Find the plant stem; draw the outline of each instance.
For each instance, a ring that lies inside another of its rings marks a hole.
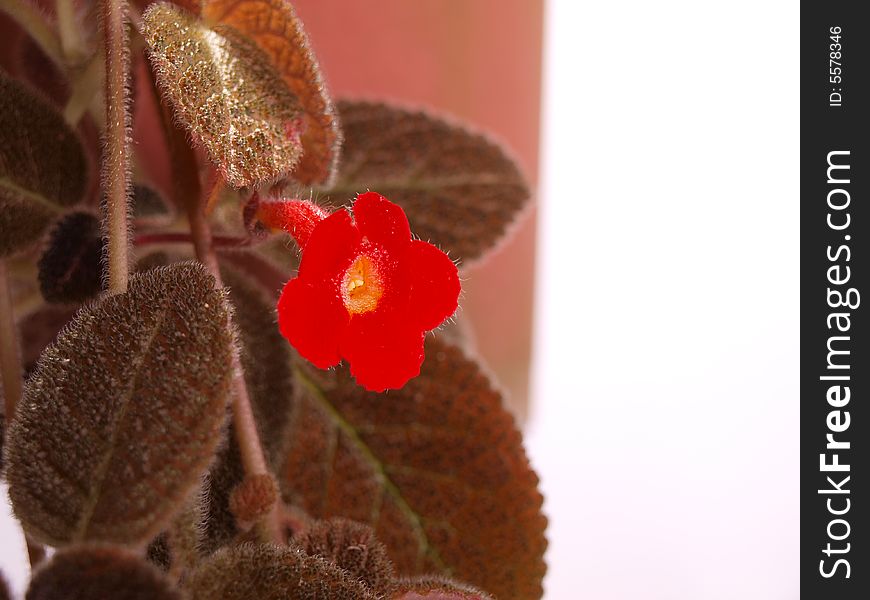
[[[30,0],[0,0],[0,10],[9,14],[16,23],[35,41],[46,56],[60,68],[62,72],[67,71],[60,42],[55,31],[47,21],[45,15]]]
[[[18,338],[15,325],[10,285],[5,260],[0,259],[0,376],[4,397],[4,427],[8,429],[14,417],[23,392],[23,370],[20,356]],[[32,540],[25,534],[28,555],[32,570],[44,559],[46,549]]]
[[[250,476],[270,473],[259,436],[243,371],[238,352],[234,352],[232,364],[233,391],[232,408],[234,429],[245,474]],[[188,202],[188,215],[195,254],[215,278],[217,286],[223,287],[219,265],[213,244],[211,229],[204,211],[207,198],[200,202]],[[267,542],[282,543],[279,523],[278,502],[258,526],[262,538]]]
[[[131,159],[130,132],[131,127],[128,105],[129,50],[127,43],[127,30],[125,26],[125,0],[100,0],[100,9],[102,13],[106,70],[105,86],[106,116],[105,142],[102,174],[105,194],[109,293],[114,294],[126,292],[129,269],[128,248],[128,217],[130,190]]]

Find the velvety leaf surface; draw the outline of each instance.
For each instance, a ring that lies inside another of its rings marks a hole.
[[[64,216],[55,224],[48,237],[45,248],[38,264],[38,275],[42,296],[46,301],[54,303],[79,303],[98,295],[101,289],[103,244],[100,221],[95,215],[80,210]]]
[[[326,183],[334,174],[340,150],[341,132],[333,104],[302,23],[288,0],[203,0],[201,14],[211,26],[228,25],[235,29],[265,52],[287,86],[297,97],[304,111],[304,119],[302,139],[303,155],[299,164],[292,174],[293,178],[305,184]]]
[[[184,584],[191,600],[283,600],[291,598],[295,600],[375,600],[375,595],[353,576],[323,558],[308,556],[298,548],[248,544],[221,549],[194,571]]]
[[[373,591],[387,598],[394,588],[394,567],[388,556],[386,548],[376,537],[372,528],[361,523],[341,518],[313,522],[305,531],[298,534],[292,539],[292,545],[301,548],[306,554],[326,558],[361,580]]]
[[[296,165],[302,152],[299,136],[301,132],[301,108],[295,95],[284,83],[264,52],[252,41],[236,29],[225,24],[215,23],[210,27],[186,11],[173,5],[159,2],[150,6],[143,16],[143,34],[150,48],[150,55],[160,89],[172,104],[177,116],[203,146],[227,182],[234,187],[252,186],[282,177]]]
[[[214,279],[199,264],[181,263],[131,277],[127,293],[107,297],[82,309],[43,354],[27,384],[17,417],[9,429],[7,445],[7,476],[14,511],[32,536],[53,546],[84,540],[143,545],[158,533],[196,485],[211,460],[220,436],[229,388],[232,343],[225,292],[214,288]]]
[[[381,394],[368,393],[354,383],[344,366],[333,371],[318,371],[300,361],[297,367],[297,399],[289,435],[290,446],[279,478],[287,503],[295,503],[316,518],[343,517],[370,524],[387,548],[398,572],[407,575],[438,573],[457,577],[490,592],[502,600],[539,598],[542,592],[545,517],[540,513],[542,498],[522,446],[521,437],[500,396],[477,366],[457,349],[430,338],[421,374],[399,390]]]
[[[164,575],[133,552],[122,547],[103,545],[82,545],[59,550],[48,563],[37,569],[26,594],[26,600],[182,600],[182,596]]]
[[[0,233],[0,257],[5,256],[38,239],[53,217],[63,209],[79,202],[85,192],[88,166],[80,141],[54,106],[21,84],[0,72]]]
[[[338,177],[333,187],[323,191],[323,199],[334,204],[344,204],[358,193],[368,190],[376,191],[402,206],[408,217],[415,235],[438,246],[453,258],[469,261],[479,258],[499,241],[529,199],[529,189],[513,160],[496,144],[459,126],[420,112],[410,112],[387,104],[341,101],[338,105],[345,137]]]
[[[397,582],[397,592],[391,597],[395,600],[494,600],[491,596],[470,586],[457,582],[445,577],[429,576],[425,577],[403,579]]]

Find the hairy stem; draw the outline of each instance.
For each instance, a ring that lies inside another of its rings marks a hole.
[[[232,409],[234,429],[245,474],[249,476],[267,474],[269,470],[258,432],[244,375],[238,352],[234,352],[232,366],[233,390]],[[223,287],[222,279],[209,223],[205,214],[206,197],[202,202],[188,202],[188,216],[190,223],[191,235],[196,256],[207,268],[215,278],[217,285]],[[278,507],[278,503],[257,527],[263,540],[267,542],[283,543],[280,532]]]
[[[44,54],[65,73],[66,67],[60,42],[55,31],[39,8],[31,0],[0,0],[0,10],[9,14],[16,23],[37,43]]]
[[[106,120],[105,141],[102,173],[105,193],[108,272],[108,290],[110,294],[126,292],[129,269],[128,246],[128,216],[130,191],[131,157],[130,132],[131,126],[128,105],[129,53],[125,23],[126,0],[99,0],[102,14],[106,70],[105,87]]]
[[[23,370],[20,356],[17,332],[15,326],[11,292],[5,260],[0,259],[0,380],[3,389],[5,418],[4,425],[8,429],[14,417],[23,392]],[[43,559],[45,555],[45,548],[33,541],[25,534],[28,556],[32,568],[36,567]]]

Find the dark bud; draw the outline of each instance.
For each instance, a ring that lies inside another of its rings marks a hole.
[[[47,247],[38,264],[38,271],[41,292],[46,301],[54,303],[80,303],[98,295],[101,285],[101,267],[102,243],[99,219],[92,214],[85,212],[73,212],[60,219],[49,235]]]

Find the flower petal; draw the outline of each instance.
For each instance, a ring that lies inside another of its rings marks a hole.
[[[334,366],[340,362],[339,346],[341,337],[347,326],[349,317],[334,287],[328,283],[311,284],[295,277],[286,283],[278,302],[277,309],[280,332],[302,356],[319,368],[326,368]]]
[[[382,245],[389,250],[394,248],[405,247],[411,241],[411,235],[409,223],[403,209],[375,192],[368,192],[358,196],[353,205],[353,211],[357,226],[363,236],[367,237],[372,243]]]
[[[430,243],[414,240],[411,245],[406,257],[411,275],[409,307],[415,318],[415,322],[424,330],[434,329],[455,312],[461,287],[457,267],[446,254]]]
[[[353,317],[343,336],[341,343],[341,354],[349,362],[350,370],[358,384],[370,391],[382,392],[387,389],[399,389],[409,380],[419,375],[424,356],[424,333],[418,329],[408,327],[407,321],[394,314],[371,313]]]
[[[310,282],[326,278],[333,278],[344,272],[355,257],[361,240],[360,232],[353,222],[348,210],[340,209],[319,222],[315,227],[304,249],[299,269],[299,275]]]

